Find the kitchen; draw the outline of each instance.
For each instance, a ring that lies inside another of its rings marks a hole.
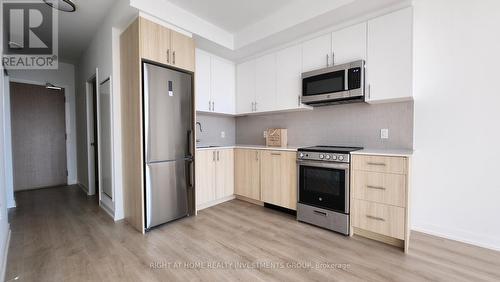
[[[188,131],[188,141],[163,133],[162,126],[171,130],[176,126],[155,123],[154,119],[177,122],[190,120],[189,102],[178,102],[182,110],[174,117],[169,102],[161,100],[161,88],[156,90],[157,81],[148,81],[151,65],[143,64],[145,118],[146,169],[145,208],[146,228],[136,225],[137,230],[146,232],[157,226],[235,198],[259,205],[280,208],[297,215],[298,220],[346,235],[358,234],[395,245],[408,252],[409,232],[408,186],[412,151],[412,27],[412,7],[399,10],[337,30],[326,31],[321,35],[237,64],[200,49],[195,49],[196,153],[192,155],[192,124],[173,130],[181,136]],[[170,196],[164,195],[161,187],[173,182],[160,174],[175,175],[169,170],[153,172],[153,165],[172,158],[156,156],[154,151],[161,151],[160,144],[172,144],[176,139],[178,148],[185,148],[187,187],[172,186]],[[181,207],[164,212],[159,206],[166,204],[162,199],[179,199],[179,193],[183,194]],[[150,20],[139,18],[139,29],[146,38],[148,28],[162,29]],[[173,89],[169,81],[169,96],[188,95],[182,90]],[[175,62],[176,49],[172,49],[172,58],[167,54],[166,63],[179,67]],[[288,120],[288,129],[273,126],[283,126],[282,119]],[[399,138],[389,138],[389,129],[397,134]],[[173,85],[186,84],[173,80]],[[301,126],[314,128],[302,131]],[[398,77],[394,83],[394,72]]]

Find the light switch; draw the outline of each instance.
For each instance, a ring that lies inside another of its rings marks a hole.
[[[380,132],[380,138],[383,139],[388,139],[389,137],[389,129],[381,129]]]
[[[264,130],[263,133],[263,138],[267,138],[267,130]]]

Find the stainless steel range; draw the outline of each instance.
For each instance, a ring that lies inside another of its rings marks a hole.
[[[350,183],[349,179],[350,171],[350,163],[351,157],[350,152],[362,149],[361,147],[316,146],[298,149],[297,157],[298,169],[298,194],[297,217],[299,221],[305,222],[338,232],[348,236],[349,233],[350,193]]]

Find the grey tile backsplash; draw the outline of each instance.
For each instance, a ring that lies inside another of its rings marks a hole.
[[[312,111],[293,112],[269,115],[240,117],[236,118],[236,143],[241,144],[252,144],[259,145],[264,144],[263,131],[267,128],[288,128],[288,144],[292,146],[325,145],[336,145],[359,146],[376,149],[413,149],[413,101],[405,102],[369,105],[365,103],[343,104],[316,108]],[[389,128],[389,139],[380,139],[380,129]]]
[[[197,136],[200,142],[197,143],[198,146],[207,146],[211,145],[226,146],[235,144],[235,118],[233,117],[212,115],[210,114],[201,114],[197,113],[197,121],[201,123],[203,131],[201,133],[198,125],[196,126]],[[221,132],[224,132],[225,138],[221,138]]]
[[[322,107],[318,107],[311,111],[307,111],[239,117],[235,118],[231,117],[202,114],[197,115],[198,121],[202,122],[203,132],[200,133],[197,126],[199,141],[198,145],[226,145],[241,144],[264,145],[263,131],[268,128],[288,128],[288,142],[290,146],[331,145],[361,146],[374,149],[413,149],[413,113],[414,109],[413,102],[405,102],[369,105],[365,103],[345,104]],[[380,129],[389,128],[389,139],[380,139]],[[221,138],[221,131],[225,132],[225,138]]]

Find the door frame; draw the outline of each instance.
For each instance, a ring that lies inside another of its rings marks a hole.
[[[66,171],[67,169],[66,183],[70,184],[69,177],[70,173],[69,172],[70,167],[72,167],[70,163],[71,160],[70,155],[71,150],[70,145],[70,141],[68,137],[68,132],[70,132],[71,127],[71,115],[69,101],[69,94],[67,89],[71,88],[69,86],[56,83],[57,86],[62,88],[64,92],[65,102],[65,130],[66,138],[65,142],[66,146]],[[33,81],[24,79],[20,79],[9,77],[10,81],[9,82],[29,84],[33,85],[42,86],[46,86],[46,82]],[[9,94],[9,101],[11,100],[12,92],[11,90],[8,94]],[[12,139],[12,134],[7,137]],[[76,175],[76,171],[72,172]],[[8,106],[10,107],[10,103]],[[73,136],[76,134],[72,134]]]
[[[85,85],[86,91],[86,95],[85,99],[86,103],[86,126],[87,136],[86,140],[87,146],[87,168],[88,188],[87,195],[96,195],[96,187],[95,185],[96,181],[95,177],[95,173],[90,173],[95,170],[95,165],[97,161],[98,168],[99,170],[99,153],[97,151],[98,158],[95,160],[94,150],[91,145],[92,141],[91,138],[95,131],[93,127],[96,123],[97,129],[97,134],[98,134],[99,123],[98,112],[95,115],[97,121],[91,125],[90,120],[91,115],[94,120],[93,104],[89,102],[93,99],[92,85],[94,80],[96,85],[94,90],[96,94],[96,111],[99,107],[97,96],[99,92],[99,81],[98,70],[96,67],[95,73],[90,76],[86,81]],[[101,193],[98,194],[99,206],[101,202]],[[94,163],[92,166],[91,158],[94,158]],[[99,144],[97,144],[98,150],[99,151]],[[97,137],[99,143],[99,138],[97,135]],[[101,181],[98,179],[99,183]]]

